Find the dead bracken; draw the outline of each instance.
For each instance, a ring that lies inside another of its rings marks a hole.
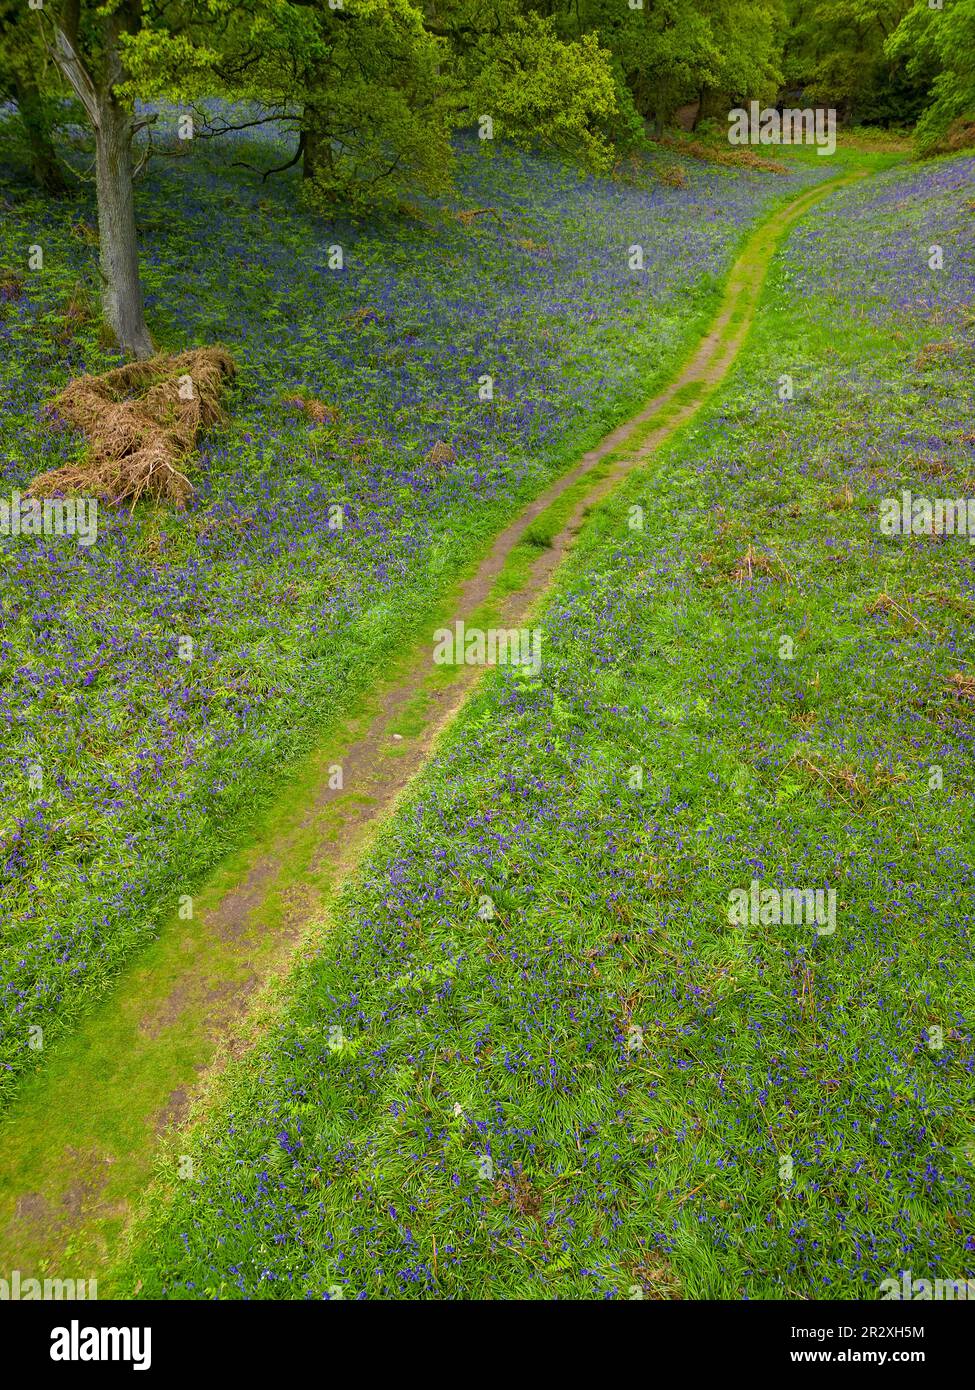
[[[951,355],[956,348],[956,344],[942,341],[925,344],[915,358],[914,365],[917,370],[924,370],[931,362],[937,362]]]
[[[437,441],[425,457],[425,461],[432,466],[441,468],[456,462],[456,455],[451,446],[442,441]]]
[[[773,576],[777,574],[777,566],[771,557],[749,546],[745,553],[739,558],[732,573],[732,577],[740,587],[746,579],[750,581],[755,575]]]
[[[27,495],[37,497],[84,492],[113,505],[146,497],[184,507],[195,490],[184,472],[200,431],[224,419],[219,396],[236,371],[232,356],[219,345],[123,365],[101,375],[75,378],[48,407],[58,419],[81,430],[90,442],[85,458],[34,478]]]
[[[642,1262],[633,1269],[634,1284],[631,1288],[631,1298],[635,1289],[639,1288],[643,1299],[658,1301],[682,1301],[682,1292],[680,1283],[674,1271],[662,1254],[654,1252],[646,1255]]]
[[[490,215],[501,221],[500,216],[494,208],[488,207],[480,207],[471,209],[461,210],[455,213],[456,220],[466,227],[470,226],[476,218],[483,216]]]
[[[9,268],[0,266],[0,301],[10,301],[20,296],[23,292],[23,276],[18,272]]]
[[[880,614],[887,615],[894,613],[903,620],[909,622],[915,627],[930,631],[916,616],[903,606],[895,601],[885,589],[866,605],[865,610],[868,615],[873,616]]]
[[[664,136],[659,143],[679,151],[682,154],[702,161],[749,168],[783,174],[788,172],[788,166],[782,162],[757,155],[751,148],[741,146],[730,148],[707,144],[698,140],[678,140],[672,137]]]
[[[368,324],[378,324],[381,319],[380,313],[370,306],[362,306],[350,312],[346,317],[346,321],[355,327],[362,327]]]
[[[796,751],[786,765],[787,770],[794,767],[821,781],[831,793],[852,804],[862,806],[866,804],[873,790],[869,778],[858,770],[830,761],[822,752],[814,752],[811,757],[800,751]],[[890,785],[889,778],[882,785]]]
[[[508,1202],[520,1216],[538,1219],[541,1214],[543,1206],[542,1195],[533,1186],[523,1171],[521,1164],[516,1162],[510,1174],[506,1174],[499,1179],[495,1186],[495,1204]]]
[[[687,177],[685,171],[681,165],[675,164],[662,168],[658,176],[661,183],[668,187],[683,188],[687,187]]]
[[[304,397],[297,395],[286,397],[284,403],[302,411],[310,422],[317,424],[335,424],[341,419],[341,412],[339,408],[328,404],[314,397]]]
[[[975,677],[961,672],[954,672],[950,676],[946,686],[947,691],[954,701],[962,706],[975,705]]]

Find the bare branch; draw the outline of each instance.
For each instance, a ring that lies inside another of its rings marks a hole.
[[[62,28],[55,28],[55,45],[51,52],[52,57],[83,105],[94,129],[99,129],[99,118],[96,89],[84,65]]]
[[[233,161],[229,167],[241,167],[257,173],[261,173],[262,182],[266,181],[270,175],[282,172],[295,166],[301,158],[304,151],[306,140],[306,133],[302,131],[299,137],[298,145],[294,156],[285,164],[262,171],[243,161]]]

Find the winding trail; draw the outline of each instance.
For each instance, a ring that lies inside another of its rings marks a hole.
[[[195,897],[190,920],[175,913],[100,1003],[54,1046],[40,1071],[25,1082],[0,1128],[0,1271],[103,1280],[132,1215],[159,1162],[177,1162],[180,1127],[203,1116],[226,1063],[255,1043],[276,1015],[290,969],[323,938],[337,891],[361,860],[380,826],[482,674],[477,668],[434,667],[431,635],[426,635],[358,715],[317,750],[263,823],[257,843],[230,858]],[[634,417],[607,435],[503,530],[474,574],[460,585],[441,625],[520,626],[550,586],[554,571],[594,505],[699,410],[730,369],[752,322],[771,256],[786,229],[818,200],[863,174],[844,174],[802,194],[756,229],[731,270],[715,320],[675,379]],[[526,533],[547,514],[559,526],[551,545],[540,549]],[[341,765],[343,789],[333,787],[335,765]]]

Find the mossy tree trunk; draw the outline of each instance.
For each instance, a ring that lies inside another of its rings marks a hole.
[[[85,108],[95,134],[95,160],[103,318],[121,350],[128,356],[142,361],[155,353],[146,322],[140,275],[134,193],[135,176],[133,142],[135,123],[130,105],[119,100],[116,89],[126,76],[121,54],[123,35],[137,33],[141,22],[140,0],[117,0],[110,14],[98,14],[101,23],[99,42],[95,48],[95,67],[88,66],[78,51],[80,10],[76,2],[65,6],[65,28],[56,30],[57,42],[52,54]]]
[[[146,323],[140,273],[135,213],[131,116],[118,104],[110,90],[100,95],[98,127],[96,131],[96,176],[103,317],[120,347],[128,356],[141,360],[152,356],[154,349]]]

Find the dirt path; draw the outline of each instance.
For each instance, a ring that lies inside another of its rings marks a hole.
[[[258,845],[231,858],[192,903],[192,918],[175,913],[102,1002],[53,1048],[41,1071],[27,1083],[0,1128],[0,1272],[82,1278],[102,1276],[161,1152],[172,1162],[179,1144],[160,1146],[161,1135],[202,1112],[226,1062],[248,1048],[273,1016],[289,969],[328,930],[329,905],[409,781],[427,761],[439,734],[462,706],[481,672],[476,668],[433,667],[431,640],[422,642],[366,709],[317,751],[263,824]],[[500,534],[474,575],[459,588],[453,617],[475,626],[519,626],[540,600],[590,508],[699,409],[729,369],[748,330],[772,253],[785,228],[820,198],[859,175],[848,175],[802,195],[754,232],[729,277],[716,319],[679,375],[639,413],[586,454]],[[528,529],[551,507],[567,509],[553,543],[520,569],[518,588],[498,582]],[[342,788],[332,785],[341,766]]]

